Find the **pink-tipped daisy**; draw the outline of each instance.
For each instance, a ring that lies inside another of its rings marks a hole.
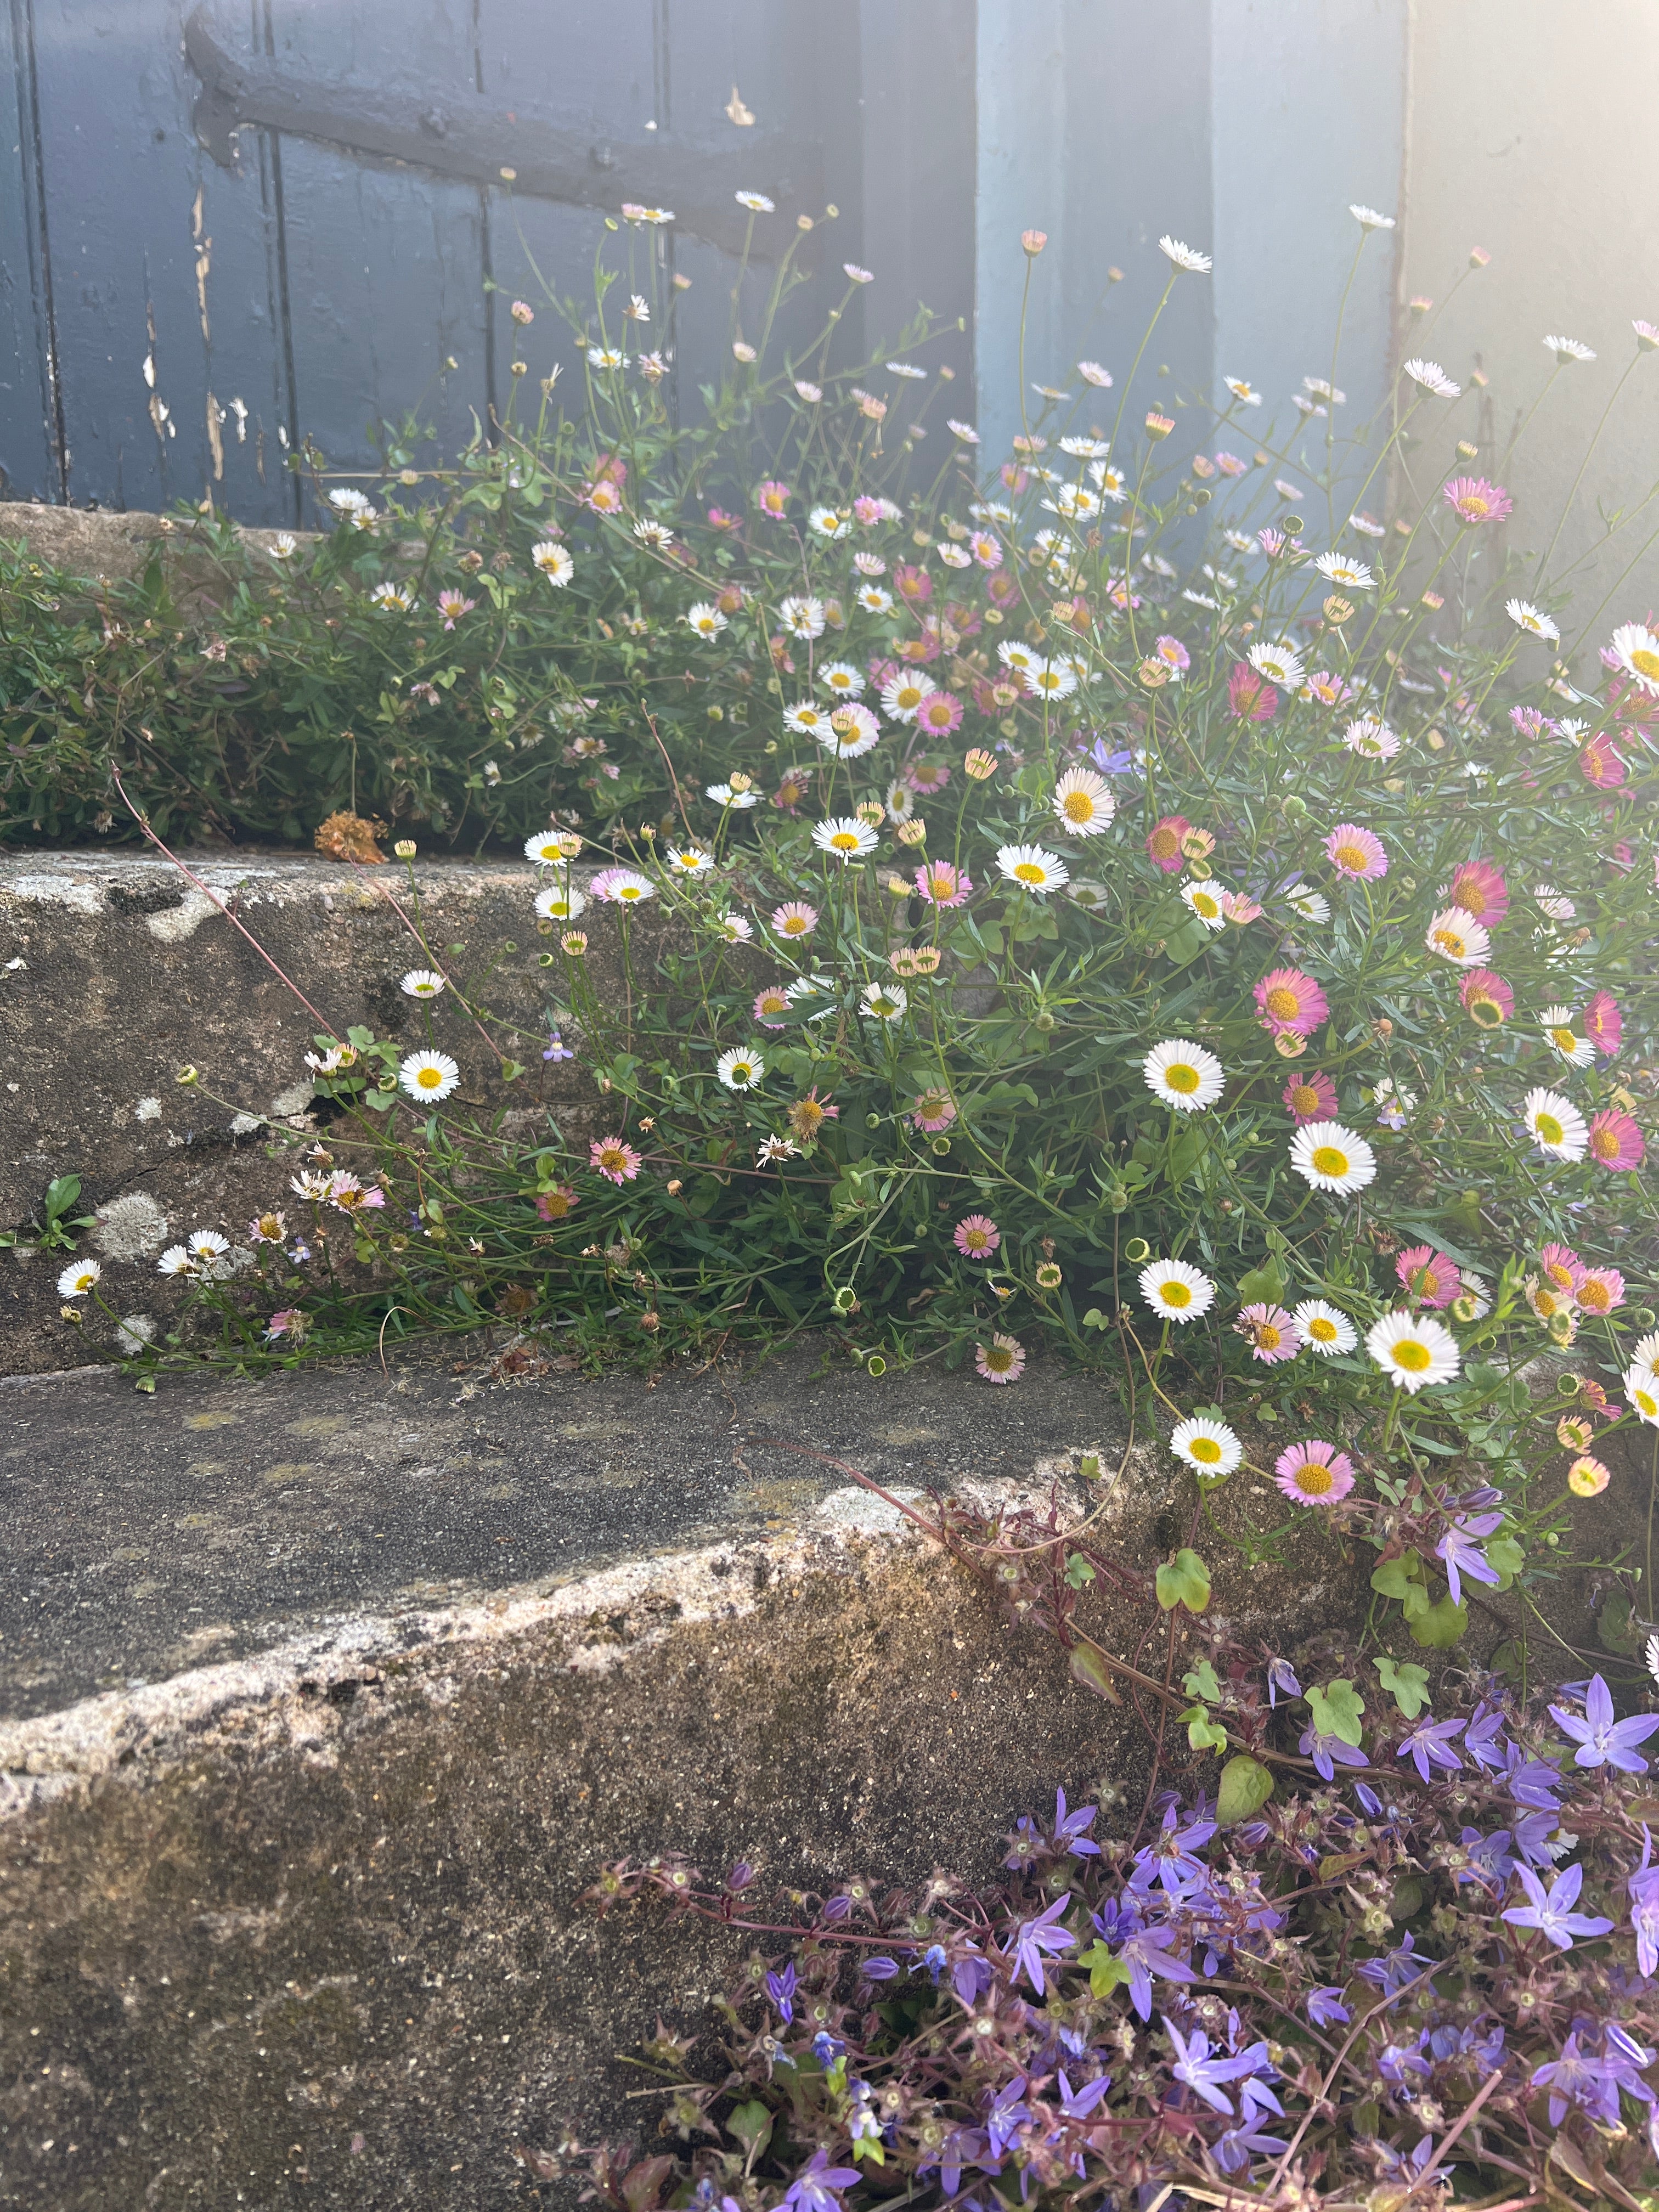
[[[1596,1165],[1611,1173],[1626,1172],[1641,1166],[1644,1155],[1644,1139],[1636,1121],[1624,1110],[1609,1107],[1597,1113],[1590,1122],[1588,1134],[1589,1155]]]
[[[923,760],[909,763],[903,772],[905,781],[918,797],[927,797],[941,792],[949,783],[951,773],[949,767],[944,763]]]
[[[1513,1016],[1515,1001],[1513,990],[1501,976],[1488,969],[1477,969],[1465,975],[1460,985],[1460,998],[1464,1008],[1476,1025],[1490,1030],[1498,1029]]]
[[[796,902],[781,905],[771,915],[771,926],[775,933],[787,939],[802,939],[811,934],[818,919],[817,910],[807,903]]]
[[[1172,873],[1180,872],[1183,864],[1183,842],[1191,826],[1184,817],[1177,815],[1159,819],[1146,840],[1146,850],[1161,872]]]
[[[983,1215],[975,1214],[963,1218],[957,1225],[952,1240],[957,1250],[971,1261],[988,1261],[999,1249],[1002,1241],[1000,1232],[994,1222]]]
[[[1336,872],[1355,881],[1376,881],[1387,874],[1389,863],[1382,842],[1373,832],[1352,823],[1340,823],[1325,841],[1325,851]]]
[[[1292,1316],[1274,1303],[1255,1303],[1242,1308],[1233,1329],[1250,1344],[1252,1358],[1273,1365],[1296,1358],[1302,1348],[1302,1339]]]
[[[600,1175],[617,1186],[636,1178],[642,1162],[642,1155],[618,1137],[592,1139],[590,1146],[590,1164]]]
[[[989,1346],[975,1345],[975,1367],[981,1377],[992,1383],[1012,1383],[1019,1379],[1026,1363],[1026,1355],[1023,1347],[1016,1340],[1000,1333],[993,1336]]]
[[[1455,871],[1446,896],[1450,905],[1460,907],[1473,920],[1491,928],[1502,922],[1509,912],[1510,898],[1503,872],[1487,862],[1477,860],[1461,864]]]
[[[948,1128],[957,1118],[958,1109],[947,1093],[941,1089],[931,1088],[915,1097],[910,1113],[911,1125],[922,1133],[937,1133]]]
[[[1462,1291],[1461,1270],[1446,1255],[1427,1245],[1404,1249],[1395,1257],[1395,1275],[1409,1295],[1425,1307],[1440,1309],[1450,1306]]]
[[[1483,477],[1454,477],[1443,486],[1443,495],[1462,524],[1469,528],[1504,520],[1511,512],[1513,503],[1507,491]]]
[[[791,1002],[787,988],[779,983],[764,988],[756,995],[752,1006],[753,1017],[764,1028],[777,1030],[785,1026]]]
[[[1586,1007],[1583,1027],[1600,1055],[1610,1058],[1618,1056],[1622,1039],[1622,1015],[1617,1001],[1610,993],[1602,989],[1593,996]]]
[[[1273,969],[1255,986],[1254,994],[1263,1025],[1276,1036],[1285,1032],[1305,1038],[1330,1014],[1328,1000],[1317,981],[1296,968]]]
[[[1584,1269],[1584,1264],[1574,1250],[1557,1242],[1543,1244],[1539,1255],[1540,1272],[1551,1285],[1564,1297],[1570,1298],[1574,1295],[1577,1280]]]
[[[1338,1094],[1332,1080],[1322,1072],[1316,1070],[1293,1075],[1282,1091],[1282,1100],[1297,1125],[1335,1118],[1338,1109]]]
[[[1353,1488],[1354,1478],[1349,1457],[1330,1443],[1315,1437],[1291,1446],[1279,1455],[1275,1462],[1275,1486],[1293,1502],[1307,1506],[1334,1504]]]
[[[954,908],[963,905],[974,890],[973,881],[967,872],[951,863],[941,860],[930,863],[915,872],[915,881],[918,896],[939,908]]]
[[[1580,1310],[1589,1315],[1608,1315],[1625,1302],[1625,1283],[1621,1272],[1611,1267],[1587,1267],[1580,1270],[1574,1287]]]
[[[916,727],[934,738],[949,736],[960,726],[963,717],[963,704],[954,695],[944,690],[931,690],[921,700],[912,718]]]

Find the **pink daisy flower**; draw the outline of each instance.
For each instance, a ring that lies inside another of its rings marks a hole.
[[[775,518],[781,516],[786,511],[792,495],[790,488],[780,480],[766,480],[759,485],[756,495],[757,503],[763,514]]]
[[[617,1186],[635,1179],[642,1162],[642,1155],[618,1137],[592,1139],[590,1146],[590,1164],[598,1172]]]
[[[1474,919],[1489,928],[1504,921],[1510,903],[1503,872],[1486,861],[1476,860],[1461,864],[1454,872],[1447,895],[1449,902],[1462,908]]]
[[[1388,873],[1388,858],[1380,839],[1369,830],[1350,823],[1339,824],[1325,841],[1325,850],[1331,863],[1340,874],[1354,880],[1368,881],[1380,879]]]
[[[900,597],[914,604],[924,603],[932,598],[933,581],[925,569],[911,564],[899,566],[894,574],[894,586]]]
[[[780,983],[764,988],[757,994],[752,1004],[752,1012],[757,1021],[768,1029],[777,1030],[784,1027],[790,1004],[787,989]]]
[[[1403,1249],[1395,1259],[1396,1276],[1406,1291],[1425,1308],[1446,1309],[1462,1294],[1462,1282],[1460,1268],[1447,1255],[1428,1245]]]
[[[1146,848],[1155,866],[1164,873],[1180,872],[1184,861],[1182,842],[1192,826],[1183,816],[1161,817],[1146,838]]]
[[[781,905],[774,910],[771,918],[771,926],[775,933],[787,939],[802,939],[811,934],[818,919],[817,910],[806,903],[795,902]]]
[[[1554,1242],[1542,1246],[1539,1255],[1541,1273],[1557,1291],[1568,1297],[1573,1295],[1577,1280],[1584,1269],[1584,1264],[1571,1249]]]
[[[913,1127],[926,1133],[937,1133],[948,1128],[957,1118],[957,1108],[945,1091],[932,1087],[918,1095],[914,1102],[910,1115]]]
[[[1332,672],[1321,670],[1307,677],[1303,694],[1304,699],[1330,706],[1340,705],[1350,699],[1352,693],[1340,677]]]
[[[909,763],[904,770],[903,780],[918,797],[932,796],[943,790],[949,784],[951,770],[945,763],[916,760]]]
[[[1273,718],[1279,702],[1278,693],[1255,668],[1244,661],[1235,663],[1230,676],[1228,688],[1229,708],[1233,720],[1263,722]]]
[[[966,872],[950,863],[940,860],[930,863],[915,871],[915,881],[919,896],[939,908],[958,908],[964,904],[975,888],[972,880]]]
[[[1620,1050],[1622,1036],[1622,1016],[1618,1003],[1610,993],[1603,990],[1593,995],[1585,1012],[1583,1025],[1585,1032],[1602,1057],[1616,1057]]]
[[[1233,1329],[1251,1345],[1251,1358],[1264,1364],[1279,1364],[1295,1358],[1302,1349],[1302,1340],[1293,1316],[1274,1303],[1256,1303],[1242,1308]]]
[[[1333,1081],[1320,1070],[1292,1075],[1280,1096],[1297,1126],[1338,1118],[1338,1095]]]
[[[1489,522],[1501,522],[1511,514],[1513,502],[1506,490],[1482,477],[1462,477],[1449,481],[1443,487],[1443,496],[1463,526],[1473,527]]]
[[[1282,968],[1272,971],[1254,987],[1254,995],[1264,1025],[1273,1034],[1290,1033],[1305,1038],[1329,1015],[1329,1006],[1322,988],[1315,979],[1296,968]]]
[[[1186,673],[1190,666],[1190,655],[1179,640],[1172,635],[1161,635],[1154,641],[1153,656],[1177,674]]]
[[[1592,1315],[1608,1315],[1625,1302],[1625,1282],[1620,1272],[1611,1267],[1585,1268],[1580,1269],[1575,1286],[1577,1299],[1582,1311]]]
[[[1607,1108],[1593,1117],[1588,1133],[1589,1157],[1607,1172],[1617,1173],[1639,1168],[1644,1157],[1644,1140],[1638,1123],[1626,1113],[1616,1108]]]
[[[1624,760],[1615,749],[1608,734],[1601,732],[1589,741],[1579,752],[1579,765],[1583,775],[1592,786],[1600,789],[1613,789],[1622,786],[1626,780],[1627,771]]]
[[[990,1346],[977,1345],[975,1364],[978,1373],[988,1382],[996,1383],[1012,1383],[1018,1380],[1027,1363],[1024,1347],[1015,1340],[1000,1333],[993,1336]]]
[[[955,696],[945,690],[934,690],[926,696],[915,711],[914,720],[915,726],[933,738],[947,737],[961,725],[963,711],[961,702]]]
[[[1460,998],[1463,1007],[1478,1026],[1492,1030],[1501,1026],[1513,1016],[1515,1001],[1512,988],[1494,971],[1479,968],[1466,974],[1460,983]]]
[[[987,1216],[974,1214],[964,1218],[956,1227],[952,1240],[957,1250],[971,1261],[988,1261],[999,1249],[1002,1240],[998,1226]]]
[[[1279,1455],[1275,1462],[1276,1486],[1294,1502],[1304,1505],[1326,1505],[1336,1503],[1353,1488],[1354,1478],[1349,1456],[1325,1440],[1315,1438],[1291,1446]]]
[[[1243,927],[1261,918],[1263,909],[1259,902],[1241,893],[1229,890],[1222,893],[1222,908],[1226,920],[1237,926]]]

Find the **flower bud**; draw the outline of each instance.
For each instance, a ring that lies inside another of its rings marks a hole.
[[[1030,228],[1022,232],[1021,241],[1023,249],[1029,257],[1035,258],[1044,250],[1047,243],[1047,234],[1040,229]]]
[[[1175,427],[1175,420],[1154,410],[1149,411],[1145,419],[1145,426],[1147,436],[1156,441],[1169,437]]]
[[[399,859],[406,861],[414,859],[417,851],[417,847],[415,842],[410,840],[400,840],[394,846],[394,855]]]

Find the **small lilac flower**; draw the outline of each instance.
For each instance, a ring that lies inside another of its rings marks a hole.
[[[1029,2106],[1022,2100],[1027,2085],[1024,2075],[1017,2075],[992,2097],[986,2116],[986,2130],[992,2154],[1000,2160],[1021,2128],[1031,2117]]]
[[[1590,1681],[1585,1693],[1585,1716],[1582,1720],[1552,1705],[1549,1709],[1552,1717],[1578,1745],[1574,1764],[1588,1768],[1606,1764],[1626,1772],[1646,1772],[1649,1764],[1633,1747],[1659,1729],[1659,1714],[1644,1714],[1616,1722],[1611,1695],[1604,1679],[1599,1673]]]
[[[941,1973],[946,1963],[946,1954],[942,1945],[934,1944],[927,1950],[913,1972],[925,1970],[928,1972],[934,1986],[938,1985]]]
[[[1516,1863],[1509,1848],[1513,1839],[1511,1830],[1499,1829],[1488,1835],[1474,1827],[1464,1827],[1460,1839],[1471,1863],[1469,1869],[1458,1870],[1455,1879],[1459,1888],[1467,1881],[1480,1881],[1497,1889],[1505,1886]]]
[[[780,2212],[842,2212],[837,2192],[852,2187],[861,2177],[856,2167],[831,2167],[827,2150],[819,2148],[781,2200]]]
[[[958,1999],[966,2008],[971,2009],[994,1982],[994,1972],[988,1962],[969,1943],[966,1954],[957,1959],[952,1968],[952,1984]]]
[[[1209,2039],[1201,2030],[1194,2030],[1189,2039],[1164,2015],[1159,2015],[1176,2056],[1170,2072],[1215,2109],[1232,2118],[1235,2107],[1220,2086],[1255,2069],[1255,2062],[1250,2054],[1212,2057]]]
[[[1392,2086],[1403,2088],[1415,2087],[1412,2077],[1425,2078],[1431,2069],[1430,2062],[1423,2054],[1427,2034],[1421,2032],[1415,2042],[1384,2045],[1377,2054],[1376,2062],[1380,2076]]]
[[[1529,2087],[1549,2088],[1548,2118],[1551,2127],[1559,2127],[1571,2103],[1615,2125],[1618,2122],[1618,2081],[1599,2056],[1581,2052],[1577,2032],[1567,2035],[1559,2058],[1539,2067],[1531,2075]]]
[[[1465,1724],[1459,1718],[1437,1723],[1426,1714],[1414,1729],[1401,1741],[1397,1757],[1414,1762],[1422,1782],[1430,1782],[1431,1767],[1444,1771],[1461,1770],[1462,1762],[1450,1745]]]
[[[1353,1786],[1355,1797],[1369,1818],[1375,1820],[1382,1818],[1384,1810],[1382,1799],[1366,1784],[1358,1784]]]
[[[1533,1759],[1518,1746],[1512,1743],[1506,1747],[1506,1784],[1511,1798],[1518,1804],[1553,1811],[1558,1809],[1558,1793],[1563,1785],[1561,1775],[1551,1764]]]
[[[1476,1540],[1495,1534],[1504,1518],[1501,1511],[1484,1514],[1458,1516],[1434,1549],[1444,1565],[1453,1603],[1462,1603],[1461,1577],[1464,1576],[1484,1584],[1497,1585],[1502,1578],[1498,1570],[1492,1568]]]
[[[1501,1771],[1504,1765],[1504,1746],[1499,1739],[1505,1717],[1501,1709],[1482,1702],[1469,1723],[1464,1734],[1464,1749],[1478,1765],[1490,1771]]]
[[[1309,1992],[1305,2002],[1308,2016],[1318,2027],[1349,2024],[1352,2017],[1350,2010],[1343,2002],[1340,1987],[1328,1984]]]
[[[1303,1755],[1310,1757],[1316,1770],[1326,1782],[1334,1781],[1334,1762],[1350,1766],[1368,1766],[1370,1762],[1365,1753],[1334,1735],[1321,1735],[1310,1726],[1299,1740],[1298,1747]]]
[[[1046,1995],[1046,1968],[1043,1954],[1055,1954],[1072,1948],[1075,1940],[1069,1931],[1055,1924],[1070,1905],[1070,1893],[1066,1893],[1032,1920],[1021,1923],[1013,1933],[1014,1981],[1023,1971],[1040,1995]]]
[[[1284,2140],[1257,2130],[1249,2121],[1223,2132],[1212,2147],[1213,2155],[1224,2172],[1235,2174],[1248,2166],[1253,2154],[1284,2154],[1290,2148]]]
[[[1583,1868],[1575,1864],[1557,1876],[1547,1895],[1539,1877],[1525,1866],[1517,1865],[1514,1874],[1527,1893],[1528,1905],[1507,1910],[1500,1917],[1510,1924],[1538,1929],[1556,1949],[1571,1950],[1575,1936],[1591,1937],[1608,1933],[1615,1924],[1611,1919],[1572,1911],[1583,1883]]]
[[[1513,1833],[1516,1850],[1528,1863],[1534,1866],[1550,1868],[1564,1855],[1573,1839],[1560,1836],[1559,1812],[1553,1808],[1530,1813],[1516,1821]]]
[[[1102,2075],[1073,2092],[1065,2071],[1058,2073],[1058,2081],[1062,2098],[1060,2109],[1066,2118],[1085,2121],[1109,2090],[1111,2084],[1110,2075]]]
[[[865,1958],[861,1963],[861,1972],[866,1978],[877,1983],[884,1982],[895,1978],[900,1971],[897,1961],[890,1955],[878,1954]]]
[[[540,1055],[544,1061],[556,1062],[575,1059],[575,1053],[564,1046],[559,1031],[556,1030],[550,1034],[548,1048]]]
[[[1100,1846],[1087,1837],[1086,1832],[1097,1816],[1097,1807],[1091,1804],[1068,1812],[1064,1790],[1060,1788],[1058,1791],[1053,1838],[1056,1852],[1078,1856],[1100,1856]]]
[[[1643,1824],[1644,1854],[1638,1869],[1628,1877],[1626,1886],[1631,1902],[1631,1920],[1637,1943],[1638,1972],[1648,1978],[1659,1972],[1659,1869],[1651,1866],[1651,1837],[1646,1823]]]
[[[1100,1915],[1093,1916],[1093,1924],[1108,1940],[1121,1944],[1117,1955],[1129,1971],[1128,1993],[1135,2011],[1144,2022],[1151,2018],[1153,1976],[1188,1985],[1199,1978],[1194,1968],[1179,1958],[1168,1955],[1177,1939],[1176,1931],[1164,1925],[1141,1927],[1131,1924],[1127,1933],[1109,1933]]]
[[[1128,748],[1109,749],[1103,738],[1097,738],[1085,756],[1102,774],[1118,775],[1132,773],[1134,763],[1133,752]]]
[[[781,2023],[787,2024],[793,2020],[793,1999],[797,1982],[796,1970],[793,1962],[790,1960],[781,1972],[768,1972],[764,1984],[767,1995],[778,2011]]]
[[[1302,1694],[1300,1682],[1289,1662],[1275,1656],[1269,1656],[1267,1671],[1270,1710],[1276,1709],[1277,1697],[1281,1692],[1288,1697],[1299,1698]]]

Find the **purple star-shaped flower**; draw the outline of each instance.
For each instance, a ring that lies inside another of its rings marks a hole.
[[[1592,1678],[1584,1694],[1585,1715],[1582,1719],[1553,1705],[1549,1709],[1553,1719],[1578,1744],[1574,1764],[1587,1767],[1607,1765],[1627,1772],[1646,1772],[1649,1763],[1633,1747],[1659,1729],[1659,1714],[1644,1714],[1617,1721],[1608,1686],[1599,1673]]]
[[[1024,2075],[1017,2075],[992,2097],[985,2119],[991,2154],[1000,2160],[1021,2128],[1031,2117],[1030,2108],[1023,2100],[1026,2082]]]
[[[1348,2024],[1352,2017],[1350,2010],[1342,2001],[1342,1991],[1339,1986],[1330,1985],[1316,1989],[1309,1993],[1305,2002],[1309,2018],[1319,2027]]]
[[[1071,1949],[1075,1940],[1069,1931],[1055,1924],[1070,1905],[1070,1893],[1066,1893],[1032,1920],[1021,1923],[1013,1932],[1012,1945],[1015,1964],[1013,1978],[1017,1981],[1021,1972],[1026,1974],[1033,1989],[1046,1996],[1046,1968],[1043,1954],[1054,1954]]]
[[[1459,1718],[1437,1723],[1426,1714],[1415,1729],[1401,1741],[1397,1757],[1413,1761],[1421,1779],[1426,1784],[1431,1778],[1431,1769],[1461,1770],[1462,1762],[1450,1745],[1465,1724]]]
[[[1165,1925],[1139,1926],[1130,1915],[1111,1923],[1117,1932],[1110,1936],[1100,1916],[1094,1916],[1094,1926],[1107,1940],[1119,1942],[1118,1958],[1129,1970],[1128,1991],[1133,2006],[1142,2021],[1150,2020],[1153,1976],[1189,1984],[1199,1979],[1195,1970],[1182,1960],[1168,1954],[1176,1941],[1176,1931]]]
[[[1353,1747],[1334,1735],[1322,1735],[1310,1727],[1300,1736],[1298,1748],[1304,1755],[1310,1757],[1316,1770],[1328,1783],[1334,1780],[1334,1762],[1350,1766],[1369,1766],[1370,1761],[1363,1749]]]
[[[1282,1658],[1269,1656],[1267,1671],[1270,1709],[1276,1709],[1277,1697],[1281,1692],[1288,1697],[1300,1697],[1302,1693],[1300,1683],[1291,1664]]]
[[[1054,1845],[1057,1853],[1078,1856],[1100,1856],[1100,1846],[1088,1837],[1086,1832],[1097,1816],[1097,1808],[1094,1805],[1083,1806],[1068,1812],[1064,1790],[1059,1788],[1053,1834]]]
[[[1505,1763],[1505,1747],[1499,1737],[1505,1717],[1501,1709],[1491,1706],[1483,1702],[1469,1722],[1464,1735],[1464,1749],[1479,1766],[1492,1771],[1502,1771]]]
[[[819,2148],[785,2194],[779,2210],[781,2212],[841,2212],[837,2192],[853,2186],[861,2178],[856,2167],[830,2167],[828,2151]]]
[[[1086,2120],[1111,2087],[1110,2075],[1103,2075],[1090,2082],[1082,2085],[1074,2092],[1065,2072],[1061,2069],[1057,2077],[1062,2098],[1061,2109],[1066,2117],[1077,2120]]]
[[[1648,1978],[1659,1972],[1659,1869],[1650,1865],[1652,1846],[1650,1832],[1644,1823],[1644,1854],[1638,1868],[1628,1877],[1626,1886],[1631,1902],[1631,1920],[1637,1943],[1638,1972]]]
[[[796,1985],[797,1978],[794,1964],[790,1960],[781,1972],[769,1972],[765,1978],[766,1993],[777,2009],[781,2022],[787,2024],[793,2019],[793,1998]]]
[[[1575,1936],[1591,1937],[1608,1933],[1615,1923],[1608,1918],[1583,1915],[1571,1910],[1582,1889],[1583,1869],[1576,1864],[1559,1875],[1547,1895],[1540,1880],[1526,1866],[1517,1864],[1514,1874],[1527,1893],[1528,1905],[1507,1910],[1500,1917],[1514,1926],[1537,1929],[1556,1949],[1571,1950]]]
[[[1497,1533],[1504,1516],[1498,1511],[1478,1515],[1462,1515],[1455,1519],[1436,1547],[1436,1554],[1444,1565],[1453,1603],[1462,1603],[1462,1575],[1485,1584],[1496,1585],[1502,1578],[1479,1547],[1479,1540]]]
[[[1249,2052],[1231,2057],[1218,2052],[1212,2056],[1210,2041],[1201,2030],[1194,2030],[1190,2038],[1184,2037],[1166,2015],[1160,2015],[1176,2057],[1171,2070],[1176,2079],[1186,2084],[1214,2109],[1231,2118],[1235,2108],[1220,2085],[1255,2070],[1255,2062]]]

